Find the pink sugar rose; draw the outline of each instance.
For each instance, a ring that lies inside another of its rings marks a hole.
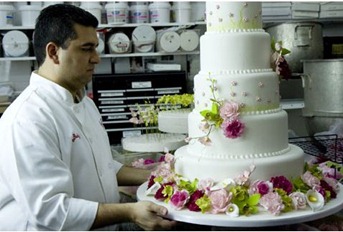
[[[300,192],[294,192],[290,194],[289,197],[291,197],[292,201],[293,201],[293,205],[295,210],[301,209],[305,209],[307,204],[306,195],[304,193]]]
[[[185,190],[180,190],[182,191],[176,191],[172,196],[170,200],[171,205],[177,210],[181,210],[186,204],[188,201],[190,197],[189,192]]]
[[[211,201],[212,209],[211,208],[211,213],[216,214],[225,212],[227,208],[230,199],[228,193],[225,189],[222,189],[218,190],[210,192],[208,196]]]
[[[302,176],[301,174],[301,178],[308,186],[312,188],[313,187],[317,185],[320,185],[320,180],[316,177],[312,175],[310,171],[306,171]]]
[[[225,101],[223,105],[220,108],[220,116],[225,120],[227,119],[231,121],[231,120],[235,120],[239,115],[239,104],[236,103],[231,101]]]
[[[227,138],[231,138],[234,139],[239,137],[243,134],[245,126],[244,125],[240,120],[236,119],[232,121],[224,121],[221,126],[222,130],[223,130],[224,134]]]
[[[259,202],[261,206],[268,210],[268,211],[274,215],[279,215],[284,208],[285,207],[283,203],[282,204],[282,199],[280,195],[278,193],[274,192],[269,192],[261,197],[260,202]]]
[[[206,193],[209,192],[211,187],[213,187],[214,184],[214,180],[212,179],[203,179],[199,181],[198,186],[199,189],[205,191]]]

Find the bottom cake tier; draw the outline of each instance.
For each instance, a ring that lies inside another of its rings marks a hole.
[[[251,176],[251,180],[266,180],[274,176],[284,176],[290,178],[298,176],[302,174],[304,169],[304,153],[302,149],[289,143],[289,147],[281,154],[272,156],[264,157],[246,158],[238,156],[237,158],[233,157],[206,157],[202,156],[197,153],[192,153],[188,147],[190,145],[183,146],[175,151],[175,172],[190,180],[196,179],[206,179],[210,178],[219,182],[229,178],[233,178],[238,176],[245,170],[249,170],[251,165],[255,165],[255,169]]]

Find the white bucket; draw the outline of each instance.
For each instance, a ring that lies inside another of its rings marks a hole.
[[[149,10],[148,5],[142,5],[138,4],[136,5],[132,5],[130,8],[131,22],[134,23],[148,23],[149,21]]]
[[[169,23],[170,21],[170,11],[171,7],[169,3],[167,2],[154,2],[149,5],[149,12],[150,22],[153,23]]]
[[[188,2],[175,2],[174,1],[172,10],[173,14],[173,18],[175,22],[182,23],[186,23],[191,22],[191,4]]]
[[[13,26],[13,20],[15,9],[13,5],[0,5],[0,27],[7,26]]]
[[[191,21],[194,22],[201,21],[205,21],[205,20],[206,2],[191,2]]]
[[[107,23],[109,24],[113,24],[128,23],[128,13],[129,13],[127,4],[123,2],[119,2],[115,3],[109,3],[105,6],[107,17]]]
[[[23,5],[19,7],[19,11],[21,12],[21,22],[22,26],[34,26],[39,15],[42,7],[37,5]]]
[[[101,20],[101,13],[102,7],[99,2],[82,2],[80,6],[80,8],[81,8],[89,12],[96,17],[100,25],[102,23]]]

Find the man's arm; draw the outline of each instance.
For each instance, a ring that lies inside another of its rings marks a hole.
[[[124,165],[119,171],[117,174],[118,185],[121,186],[138,186],[142,184],[147,181],[148,181],[149,175],[150,177],[151,170],[139,169],[140,168],[129,167]]]

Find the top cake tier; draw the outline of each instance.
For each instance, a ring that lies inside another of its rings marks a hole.
[[[261,14],[262,10],[260,2],[228,2],[224,1],[220,2],[208,1],[206,3],[206,12],[207,32],[223,32],[233,30],[251,30],[262,29],[262,19]]]

